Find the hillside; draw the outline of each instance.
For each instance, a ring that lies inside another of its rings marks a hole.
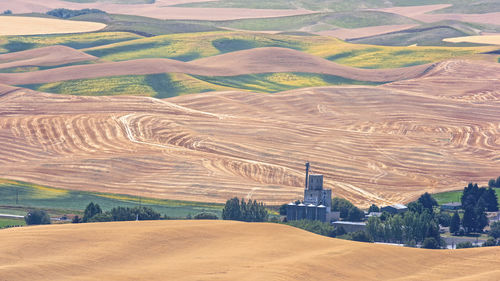
[[[0,16],[0,35],[23,35],[46,34],[74,33],[85,32],[89,32],[103,29],[106,25],[101,23],[78,21],[80,22],[57,19],[10,16]]]
[[[284,48],[269,48],[259,48],[229,53],[196,60],[189,62],[185,62],[167,59],[142,59],[117,62],[109,62],[97,64],[70,66],[38,71],[19,73],[0,73],[0,83],[4,84],[15,85],[31,84],[100,77],[126,75],[136,75],[166,73],[180,73],[210,76],[231,76],[247,74],[282,72],[303,72],[333,75],[355,80],[375,82],[383,82],[414,78],[425,72],[429,65],[422,65],[396,69],[359,69],[342,65],[298,51]]]
[[[165,276],[177,280],[301,280],[329,280],[334,276],[343,280],[495,280],[498,276],[500,247],[456,250],[428,250],[353,242],[320,236],[287,226],[267,223],[245,223],[225,221],[146,221],[140,222],[122,222],[29,227],[0,230],[2,277],[8,280],[32,280],[34,275],[39,280],[165,280]]]
[[[308,88],[270,95],[235,91],[196,94],[161,100],[143,97],[80,97],[48,94],[6,87],[0,101],[1,107],[0,134],[4,147],[0,154],[1,176],[55,187],[195,201],[222,202],[232,196],[252,198],[276,205],[301,197],[303,178],[303,163],[308,159],[313,165],[314,171],[325,175],[325,184],[335,195],[344,197],[361,206],[411,201],[425,191],[434,192],[458,189],[469,181],[480,182],[497,176],[496,166],[500,158],[498,151],[498,128],[495,122],[500,105],[498,101],[499,64],[489,62],[447,61],[428,69],[422,77],[375,87],[363,86]]]

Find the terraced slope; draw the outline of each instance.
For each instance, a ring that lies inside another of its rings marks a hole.
[[[482,182],[497,175],[496,166],[500,160],[498,112],[500,108],[498,87],[500,68],[497,63],[451,61],[436,65],[419,78],[377,87],[362,86],[311,88],[270,95],[244,92],[219,92],[185,96],[162,100],[140,97],[82,97],[53,95],[6,87],[0,99],[0,137],[4,148],[0,153],[0,176],[57,187],[196,201],[223,202],[231,196],[253,198],[276,204],[299,198],[302,192],[304,161],[312,161],[314,171],[325,175],[325,186],[334,189],[334,195],[345,197],[362,206],[410,201],[425,191],[434,192],[458,189],[469,181]]]
[[[355,80],[375,82],[386,82],[417,77],[427,69],[430,65],[424,65],[395,69],[361,69],[340,65],[327,60],[294,50],[283,48],[259,48],[229,53],[188,62],[165,59],[144,59],[86,65],[70,66],[38,71],[19,73],[6,73],[0,74],[0,83],[12,85],[43,83],[70,80],[125,75],[138,75],[164,73],[180,73],[209,76],[229,76],[262,73],[285,72],[303,72],[333,75]]]
[[[329,280],[334,276],[343,280],[458,280],[494,280],[500,275],[498,258],[500,247],[453,250],[428,250],[362,243],[328,238],[303,231],[289,226],[265,223],[247,223],[224,221],[146,221],[140,222],[122,222],[44,226],[13,228],[0,231],[0,245],[4,249],[0,254],[3,279],[30,280],[36,275],[38,280],[94,280],[98,279],[113,280],[165,280],[165,276],[177,280],[303,280],[313,272],[316,280]],[[299,251],[290,245],[308,245]],[[38,240],[26,248],[26,241]]]
[[[10,68],[24,66],[54,66],[78,62],[97,60],[98,58],[65,46],[59,46],[54,46],[46,47],[24,51],[5,54],[0,54],[0,69]]]

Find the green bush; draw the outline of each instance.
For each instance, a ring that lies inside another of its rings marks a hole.
[[[457,244],[456,249],[468,248],[472,248],[475,246],[469,241],[465,241],[467,242],[461,242]]]
[[[201,212],[203,213],[196,214],[194,217],[194,219],[199,220],[204,220],[202,219],[209,220],[217,220],[219,219],[217,215],[213,213],[205,212]]]
[[[338,234],[336,228],[327,223],[324,223],[320,221],[302,220],[295,220],[297,221],[292,221],[285,223],[288,225],[321,235],[330,237],[334,237]]]
[[[40,210],[30,210],[25,217],[25,221],[27,225],[31,225],[50,224],[51,222],[50,217],[46,211]]]
[[[422,248],[431,249],[439,249],[440,247],[440,246],[437,240],[433,237],[428,237],[424,239],[422,246]]]

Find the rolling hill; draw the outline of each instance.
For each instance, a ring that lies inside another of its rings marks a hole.
[[[121,222],[12,228],[0,231],[2,275],[5,279],[30,280],[36,275],[37,280],[136,280],[140,279],[155,280],[165,280],[165,276],[177,280],[304,280],[308,278],[319,280],[329,280],[333,277],[344,280],[495,280],[500,273],[498,269],[500,263],[497,258],[500,252],[500,247],[456,250],[428,250],[362,243],[323,237],[288,226],[268,223],[247,223],[224,221],[145,221],[141,222]]]
[[[143,97],[82,97],[47,94],[5,86],[0,100],[1,108],[0,134],[4,147],[0,154],[0,162],[3,166],[0,176],[62,188],[96,191],[195,201],[222,202],[233,196],[253,198],[272,204],[279,204],[301,197],[304,161],[310,160],[315,171],[325,175],[325,185],[333,190],[334,195],[344,197],[361,206],[411,201],[425,191],[434,192],[458,189],[469,181],[480,182],[497,176],[499,130],[495,122],[499,105],[498,80],[499,64],[477,61],[447,61],[426,70],[420,77],[375,87],[363,86],[308,88],[270,95],[235,91],[194,94],[162,100]],[[218,61],[205,60],[203,66],[211,66]]]

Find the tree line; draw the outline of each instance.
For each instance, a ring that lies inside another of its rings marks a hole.
[[[227,200],[222,212],[222,218],[225,220],[233,220],[249,222],[263,222],[268,220],[268,213],[263,203],[255,200],[252,201],[251,198],[247,203],[242,197],[241,202],[236,196],[234,198]]]
[[[87,9],[89,8],[78,10],[74,10],[62,8],[57,8],[59,9],[54,9],[47,12],[45,13],[48,15],[60,18],[66,19],[82,15],[89,14],[104,14],[107,12],[97,9]]]

